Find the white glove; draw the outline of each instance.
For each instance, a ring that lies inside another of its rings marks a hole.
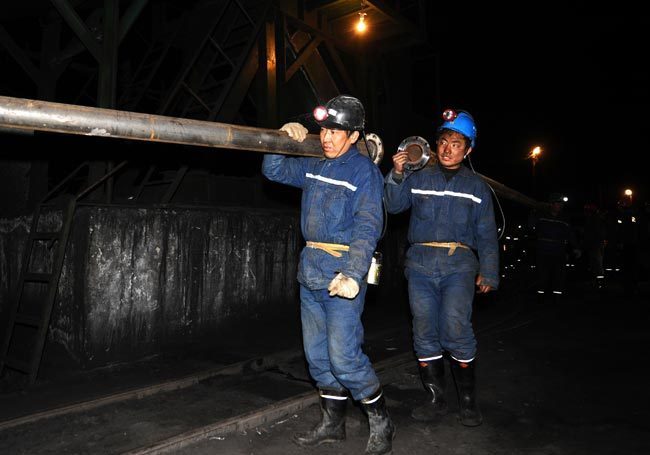
[[[307,135],[308,131],[304,126],[299,123],[295,122],[291,122],[283,125],[279,130],[285,132],[293,139],[299,142],[303,142]]]
[[[338,273],[334,279],[330,283],[328,287],[329,295],[333,297],[333,296],[337,295],[345,298],[352,299],[358,295],[359,291],[359,286],[357,282],[353,279],[342,274],[343,273]]]

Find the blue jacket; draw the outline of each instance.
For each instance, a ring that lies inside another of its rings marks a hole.
[[[270,180],[302,188],[301,217],[301,229],[305,241],[311,241],[349,245],[349,252],[342,252],[342,258],[337,258],[322,250],[307,247],[302,250],[297,280],[310,289],[325,289],[338,272],[354,279],[361,284],[365,280],[372,257],[383,228],[383,208],[382,204],[383,178],[377,166],[367,157],[360,154],[354,144],[346,153],[336,159],[316,158],[292,158],[281,155],[264,155],[262,172]]]
[[[481,274],[485,283],[497,289],[499,282],[499,254],[491,191],[483,179],[464,166],[447,182],[439,166],[431,166],[405,176],[400,184],[394,179],[392,170],[386,177],[385,194],[386,206],[388,213],[399,213],[411,208],[408,240],[411,245],[407,253],[406,265],[430,276],[437,277],[444,276],[452,273],[473,271]],[[414,244],[434,241],[439,242],[461,242],[472,250],[458,248],[452,256],[448,256],[449,249],[423,246]]]

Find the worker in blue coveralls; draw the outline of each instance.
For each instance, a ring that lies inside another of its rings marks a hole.
[[[356,142],[364,132],[365,114],[363,104],[356,98],[342,94],[314,110],[314,117],[320,128],[320,140],[324,156],[319,158],[287,157],[283,155],[264,155],[263,174],[270,180],[302,188],[301,227],[306,244],[301,253],[298,275],[300,287],[302,331],[305,354],[311,375],[319,389],[321,413],[321,421],[310,431],[294,435],[293,441],[302,446],[311,446],[345,440],[345,416],[348,394],[360,402],[369,419],[370,434],[366,449],[367,454],[391,453],[394,427],[386,407],[381,385],[369,359],[361,347],[364,335],[361,319],[367,287],[366,280],[372,257],[383,228],[383,177],[375,164],[358,150]],[[279,128],[295,140],[303,142],[308,130],[299,123],[291,122]]]
[[[462,163],[474,149],[477,132],[473,116],[463,111],[446,110],[443,114],[444,121],[437,131],[436,152],[437,163],[414,172],[407,170],[408,155],[406,150],[393,155],[393,168],[385,177],[385,190],[386,207],[389,213],[399,213],[411,208],[408,236],[409,246],[405,263],[410,305],[413,319],[413,343],[419,366],[419,372],[427,394],[427,402],[413,410],[412,415],[416,420],[431,421],[446,413],[444,357],[448,357],[459,397],[461,423],[467,426],[476,426],[482,424],[482,415],[478,405],[475,388],[475,361],[477,345],[471,321],[474,292],[486,293],[499,287],[498,242],[491,192],[485,181]]]

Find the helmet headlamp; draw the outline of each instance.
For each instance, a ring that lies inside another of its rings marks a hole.
[[[323,106],[317,106],[313,111],[313,115],[316,121],[323,121],[328,118],[328,114],[327,109]]]
[[[447,109],[442,113],[442,117],[445,122],[453,121],[458,117],[458,113],[455,110],[451,109]]]

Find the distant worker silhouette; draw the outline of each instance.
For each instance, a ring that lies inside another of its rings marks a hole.
[[[364,132],[365,120],[364,107],[357,98],[341,94],[313,112],[320,127],[320,140],[324,156],[320,158],[294,158],[281,155],[265,155],[262,170],[267,179],[302,188],[301,229],[307,244],[301,253],[298,277],[300,285],[302,330],[304,349],[310,373],[320,391],[321,421],[309,432],[296,434],[293,441],[302,446],[313,446],[346,439],[345,418],[348,393],[360,403],[369,420],[370,434],[366,449],[366,454],[385,454],[391,451],[395,430],[385,404],[385,400],[379,380],[367,356],[362,350],[364,332],[361,320],[367,287],[366,277],[383,227],[382,176],[377,166],[357,149],[356,142]],[[305,139],[308,130],[299,123],[290,122],[280,128],[299,143]]]
[[[558,302],[565,292],[567,271],[566,270],[569,248],[575,244],[571,225],[564,212],[565,201],[563,196],[557,193],[552,193],[549,197],[549,208],[541,212],[533,211],[530,222],[535,234],[536,274],[535,290],[540,303],[547,301],[547,297],[551,297],[551,301]]]
[[[607,241],[607,225],[604,212],[595,203],[586,203],[583,208],[584,220],[581,243],[581,248],[583,252],[587,274],[592,286],[597,289],[602,289],[605,283],[604,258],[604,252]]]
[[[610,226],[609,231],[611,239],[608,243],[608,248],[612,248],[610,256],[617,264],[620,268],[620,281],[624,295],[631,297],[637,296],[639,292],[639,278],[641,265],[640,252],[642,247],[641,236],[641,220],[635,206],[629,198],[626,197],[621,199],[617,202],[617,209],[610,220]]]

